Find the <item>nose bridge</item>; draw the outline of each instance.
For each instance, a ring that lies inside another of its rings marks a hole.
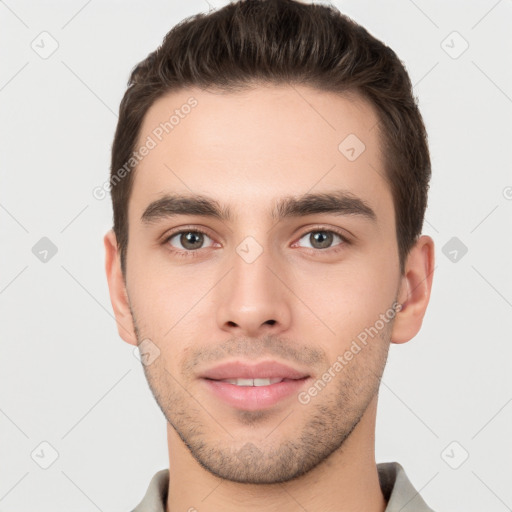
[[[250,336],[257,336],[270,329],[275,331],[282,330],[288,327],[291,315],[285,288],[275,274],[279,272],[279,258],[272,255],[268,243],[261,243],[252,236],[248,236],[237,246],[231,255],[229,262],[231,270],[218,291],[219,306],[218,311],[218,325],[223,329],[237,330],[239,334]]]
[[[273,290],[275,283],[271,282],[272,273],[269,269],[276,260],[272,258],[267,245],[264,249],[253,237],[249,237],[237,247],[232,259],[232,287],[232,292],[238,295],[248,303],[255,303],[269,295],[274,296]]]

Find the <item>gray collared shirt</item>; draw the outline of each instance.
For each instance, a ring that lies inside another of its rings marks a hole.
[[[383,494],[388,503],[385,512],[434,512],[424,501],[409,480],[402,466],[396,462],[382,463],[377,465],[380,483]],[[153,476],[146,493],[139,505],[131,512],[165,512],[169,478],[169,469],[164,469],[159,471]]]

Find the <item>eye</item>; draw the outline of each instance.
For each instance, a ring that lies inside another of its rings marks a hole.
[[[304,239],[310,244],[305,246],[314,249],[323,250],[330,249],[333,243],[337,238],[341,242],[335,245],[343,245],[349,242],[341,234],[331,230],[319,229],[313,230],[315,231],[310,231],[304,235],[299,239],[299,242]]]
[[[168,243],[175,249],[189,252],[204,248],[205,238],[213,242],[211,238],[203,232],[198,230],[183,230],[173,234],[166,239],[166,243]]]

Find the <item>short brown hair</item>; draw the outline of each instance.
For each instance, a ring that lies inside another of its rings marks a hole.
[[[170,30],[159,47],[132,69],[127,89],[120,104],[118,124],[113,142],[110,179],[114,226],[124,275],[126,270],[126,255],[128,240],[128,206],[135,170],[123,174],[122,180],[117,172],[129,162],[135,148],[144,116],[153,103],[163,95],[189,86],[230,92],[261,84],[299,84],[330,92],[355,92],[372,104],[378,115],[385,174],[394,200],[400,268],[403,274],[406,258],[421,232],[426,207],[431,169],[426,130],[413,93],[410,79],[405,68],[393,50],[372,36],[361,26],[331,6],[300,3],[294,0],[239,0],[207,14],[198,14],[185,19]]]

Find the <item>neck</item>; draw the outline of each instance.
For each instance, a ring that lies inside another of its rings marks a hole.
[[[311,512],[319,512],[327,510],[336,510],[340,512],[354,512],[364,510],[368,512],[385,512],[386,502],[381,491],[375,459],[375,422],[377,401],[376,396],[365,412],[361,420],[340,448],[308,473],[294,480],[279,484],[242,484],[221,479],[203,468],[192,456],[187,448],[171,426],[167,425],[170,467],[170,478],[166,512],[184,511],[217,512],[248,512],[264,510],[270,512],[287,512],[307,510]]]

